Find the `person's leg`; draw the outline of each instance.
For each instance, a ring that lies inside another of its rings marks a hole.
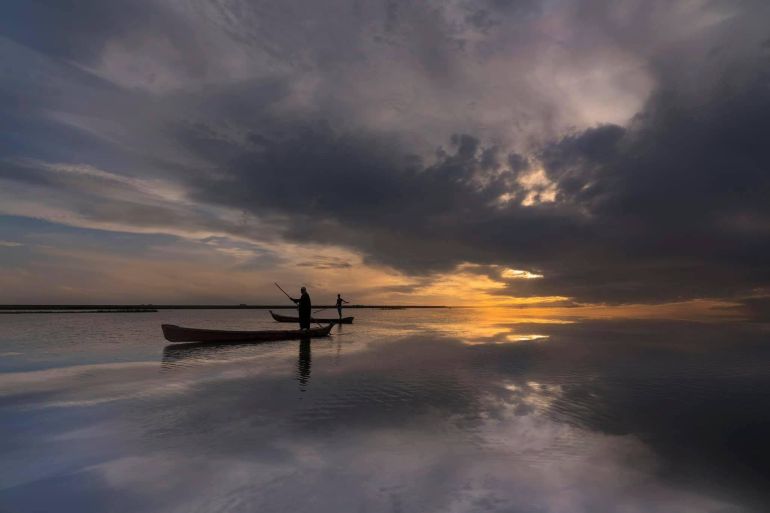
[[[338,307],[338,312],[339,318],[341,321],[342,317],[342,308],[340,307]]]

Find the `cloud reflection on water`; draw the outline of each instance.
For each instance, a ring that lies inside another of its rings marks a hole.
[[[550,360],[575,348],[528,341],[511,344],[466,345],[464,337],[410,336],[388,341],[372,340],[362,348],[352,341],[339,358],[335,341],[239,346],[190,353],[171,363],[94,365],[51,371],[5,374],[3,383],[9,390],[0,406],[11,414],[16,425],[35,426],[31,431],[11,429],[11,442],[21,448],[40,447],[30,455],[17,450],[0,467],[3,487],[0,504],[10,510],[43,511],[65,502],[82,511],[295,511],[311,508],[318,511],[527,511],[591,513],[599,511],[688,512],[749,511],[699,490],[678,486],[663,477],[664,460],[646,441],[630,432],[614,433],[598,425],[607,397],[592,393],[592,381],[600,374],[601,357],[588,361],[577,351],[555,364]],[[555,343],[564,345],[564,332],[551,327]]]

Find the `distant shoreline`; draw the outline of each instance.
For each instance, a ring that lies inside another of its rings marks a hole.
[[[21,304],[19,305],[0,305],[0,314],[5,313],[62,313],[66,312],[81,313],[122,313],[136,313],[153,312],[159,310],[185,310],[208,309],[253,309],[258,310],[272,309],[276,310],[296,308],[290,305],[249,305],[245,304],[237,305],[160,305],[150,304],[128,305],[111,305],[105,304],[93,305],[43,305]],[[345,305],[344,309],[378,309],[387,310],[410,309],[441,309],[453,307],[440,305]],[[336,305],[314,305],[314,309],[329,309],[336,308]]]
[[[139,309],[124,308],[118,309],[97,309],[93,310],[89,309],[63,309],[46,310],[26,309],[6,310],[0,309],[0,315],[23,314],[54,314],[77,313],[153,313],[159,311],[156,309],[145,308]]]

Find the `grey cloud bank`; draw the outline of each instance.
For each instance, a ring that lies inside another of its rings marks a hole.
[[[268,231],[289,242],[337,244],[362,253],[367,263],[384,264],[418,277],[451,270],[462,263],[530,269],[546,276],[538,280],[512,280],[502,293],[568,296],[578,301],[615,303],[667,301],[705,297],[736,299],[766,295],[770,286],[770,177],[766,146],[770,136],[770,53],[769,8],[762,2],[399,2],[235,2],[179,4],[149,1],[116,8],[101,2],[55,3],[8,2],[3,6],[0,47],[5,63],[0,80],[0,128],[6,133],[0,179],[14,195],[3,200],[5,214],[34,215],[36,199],[71,214],[69,222],[131,230],[136,227],[184,235],[207,232],[261,240]],[[136,180],[162,180],[172,192],[154,203],[131,189],[136,182],[105,184],[102,176],[53,177],[50,165],[23,166],[27,161],[87,165]],[[240,210],[269,230],[243,228],[220,209]]]

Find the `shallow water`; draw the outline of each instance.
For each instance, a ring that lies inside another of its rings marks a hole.
[[[7,512],[270,512],[274,511],[367,512],[496,511],[509,512],[765,512],[770,501],[770,335],[762,325],[611,321],[562,324],[515,318],[505,311],[455,310],[355,310],[356,324],[335,327],[329,339],[186,349],[165,347],[159,324],[238,329],[276,328],[265,310],[183,310],[141,314],[16,315],[0,316],[0,511]]]

